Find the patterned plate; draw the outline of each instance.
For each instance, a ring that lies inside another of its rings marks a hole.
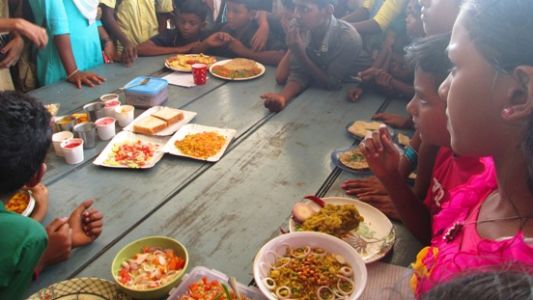
[[[116,300],[127,300],[131,299],[127,295],[120,291],[117,285],[109,281],[97,278],[75,278],[60,282],[43,289],[29,297],[28,300],[73,300],[77,299],[92,300],[107,300],[111,299]]]

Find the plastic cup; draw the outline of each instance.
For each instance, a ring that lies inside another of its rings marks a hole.
[[[104,110],[105,116],[110,117],[115,117],[115,108],[121,105],[121,102],[118,100],[108,100],[104,102]]]
[[[134,107],[130,105],[122,105],[115,108],[115,117],[118,122],[119,126],[124,128],[125,127],[129,125],[134,119]]]
[[[94,122],[95,121],[100,118],[105,117],[104,107],[104,103],[100,102],[91,102],[93,103],[86,104],[83,108],[89,115],[89,119]]]
[[[207,65],[203,64],[193,64],[192,67],[192,73],[195,85],[202,85],[206,84],[207,80],[207,72],[208,68]]]
[[[100,100],[103,102],[111,101],[112,100],[119,101],[119,95],[117,94],[112,93],[108,94],[105,94],[100,97]]]
[[[55,152],[58,156],[62,157],[64,156],[63,151],[61,147],[61,143],[64,141],[72,139],[74,136],[72,132],[68,131],[62,131],[52,135],[52,139],[53,147]]]
[[[83,145],[84,143],[82,139],[78,138],[75,138],[61,142],[61,148],[63,152],[65,160],[68,164],[77,164],[83,162],[84,158]]]
[[[86,122],[76,125],[74,128],[75,133],[84,141],[83,147],[86,149],[94,148],[96,145],[96,131],[95,124],[92,122]]]
[[[105,118],[98,119],[95,123],[99,139],[103,141],[109,140],[114,137],[116,133],[115,130],[115,125],[116,121],[114,118],[108,117],[103,117]]]

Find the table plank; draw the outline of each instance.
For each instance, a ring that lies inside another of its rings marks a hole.
[[[193,180],[212,165],[198,161],[178,158],[167,155],[151,170],[122,170],[110,169],[94,166],[90,163],[79,166],[66,176],[49,185],[50,196],[49,213],[45,225],[53,217],[67,215],[78,203],[87,198],[95,198],[95,206],[104,212],[106,227],[103,235],[93,244],[78,250],[68,261],[54,266],[42,273],[39,282],[31,287],[30,292],[67,277],[81,267],[120,236],[125,233],[138,222],[142,221],[149,213]],[[267,120],[271,113],[262,106],[262,101],[259,97],[263,92],[279,89],[275,84],[273,69],[268,67],[268,71],[261,80],[225,84],[232,88],[219,88],[182,107],[184,109],[198,112],[195,123],[213,126],[237,129],[237,143],[242,135],[250,129]]]
[[[147,219],[80,273],[79,276],[94,276],[111,279],[109,267],[114,256],[121,247],[135,239],[148,235],[166,235],[176,238],[186,245],[191,257],[191,267],[202,265],[225,272],[237,277],[240,282],[247,282],[251,279],[252,263],[256,252],[268,240],[279,225],[286,221],[294,201],[317,190],[331,171],[329,155],[332,149],[350,144],[351,140],[345,133],[344,125],[350,120],[363,117],[376,111],[383,101],[382,97],[368,96],[355,104],[346,102],[343,91],[330,92],[315,90],[308,90],[287,107],[282,113],[276,115],[236,146],[220,161],[185,188]]]

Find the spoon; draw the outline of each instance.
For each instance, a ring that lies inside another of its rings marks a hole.
[[[145,85],[150,81],[150,77],[147,77],[143,79],[140,83],[132,85],[127,86],[127,85],[122,87],[122,88],[118,89],[121,91],[125,91],[123,90],[128,89],[134,87]]]

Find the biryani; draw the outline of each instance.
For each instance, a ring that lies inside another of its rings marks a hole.
[[[351,204],[339,205],[328,204],[302,223],[300,230],[307,231],[315,231],[322,232],[339,237],[341,237],[347,233],[357,228],[364,219],[359,213],[355,206]]]
[[[280,255],[273,253],[275,261],[271,266],[267,277],[263,279],[264,285],[279,299],[323,300],[328,299],[346,299],[355,291],[355,282],[353,279],[353,270],[342,256],[330,253],[321,248],[313,248],[306,246],[307,247],[293,248],[287,247],[285,255]]]
[[[212,68],[212,72],[217,75],[222,77],[234,79],[243,79],[252,77],[261,74],[262,70],[255,61],[247,59],[240,58],[236,58],[229,61],[229,62],[219,65],[217,65]]]
[[[359,148],[354,148],[347,151],[343,152],[339,154],[339,161],[344,165],[352,169],[357,170],[365,170],[369,169],[369,167],[368,163]]]
[[[215,132],[203,132],[199,133],[186,135],[182,140],[175,141],[175,145],[183,154],[197,158],[207,158],[213,156],[219,152],[223,147],[226,142],[226,138],[223,136]]]

